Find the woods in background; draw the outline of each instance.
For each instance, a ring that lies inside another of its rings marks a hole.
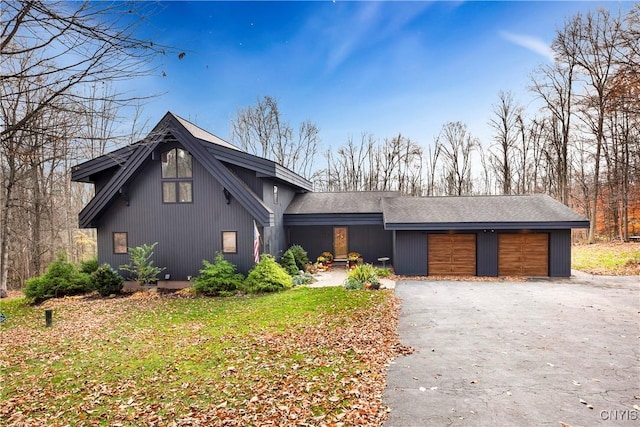
[[[498,93],[488,123],[492,133],[492,140],[480,141],[464,122],[445,123],[434,140],[421,143],[400,132],[395,137],[380,139],[366,132],[321,152],[320,129],[308,119],[294,127],[285,120],[274,97],[259,98],[256,105],[239,110],[232,124],[231,142],[253,154],[270,158],[313,181],[316,191],[393,190],[416,196],[547,193],[589,217],[592,225],[588,238],[592,243],[599,236],[627,240],[629,235],[640,234],[640,7],[637,3],[626,16],[613,16],[605,10],[570,17],[558,31],[552,45],[556,63],[539,67],[531,76],[531,95],[541,106],[539,110],[529,114],[509,90]],[[9,285],[20,286],[26,278],[40,274],[58,252],[64,252],[73,261],[96,255],[92,231],[77,229],[77,214],[93,195],[87,187],[69,181],[73,165],[139,139],[144,124],[139,122],[141,99],[116,91],[117,83],[153,73],[152,58],[167,53],[168,49],[135,37],[137,27],[143,20],[145,3],[129,3],[3,2],[3,20],[0,26],[0,86],[2,91],[0,144],[0,296]],[[125,122],[130,130],[126,137],[116,131]],[[136,114],[123,117],[125,107]]]

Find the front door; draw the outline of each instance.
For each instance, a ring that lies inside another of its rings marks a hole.
[[[347,238],[348,236],[347,231],[347,227],[334,227],[334,259],[346,260],[348,252]]]

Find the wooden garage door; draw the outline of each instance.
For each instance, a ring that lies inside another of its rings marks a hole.
[[[498,272],[500,276],[548,276],[548,234],[544,233],[538,233],[534,234],[499,234],[499,265]]]
[[[475,234],[430,234],[428,237],[428,271],[429,275],[457,275],[472,276],[476,275],[476,238]]]

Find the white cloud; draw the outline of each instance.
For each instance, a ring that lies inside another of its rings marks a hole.
[[[534,52],[546,58],[553,63],[554,61],[554,54],[549,44],[535,37],[513,33],[505,31],[501,31],[500,34],[503,38],[510,42]]]

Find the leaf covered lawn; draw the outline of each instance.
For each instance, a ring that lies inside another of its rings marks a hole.
[[[399,344],[396,329],[399,303],[391,292],[347,291],[340,287],[302,288],[268,296],[221,298],[172,297],[140,293],[122,299],[68,298],[53,300],[36,307],[26,306],[22,300],[3,301],[1,307],[8,320],[0,325],[0,367],[2,376],[0,424],[9,426],[124,425],[178,426],[187,425],[381,425],[388,412],[382,401],[388,363],[399,353],[408,350]],[[53,308],[53,328],[44,327],[44,308]]]

